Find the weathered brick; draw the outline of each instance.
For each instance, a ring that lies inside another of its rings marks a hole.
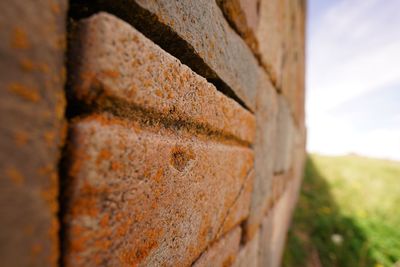
[[[284,247],[286,238],[286,234],[288,229],[291,217],[291,198],[291,194],[292,192],[290,183],[284,193],[280,198],[268,215],[264,218],[261,229],[260,236],[259,262],[259,266],[267,266],[276,267],[280,266],[280,264]]]
[[[272,190],[271,197],[271,203],[270,203],[272,206],[276,204],[280,199],[283,194],[286,190],[288,185],[293,179],[293,173],[292,169],[288,171],[283,173],[275,174],[272,179],[271,192]]]
[[[275,87],[280,90],[282,82],[282,69],[284,61],[285,43],[285,32],[288,21],[285,20],[285,1],[277,0],[218,0],[219,4],[227,19],[241,35],[252,50],[259,58],[261,64],[268,73]]]
[[[207,0],[189,1],[147,0],[124,0],[112,1],[97,0],[90,2],[92,6],[97,6],[97,10],[109,10],[134,26],[165,50],[179,58],[182,62],[204,77],[219,84],[219,89],[226,92],[244,103],[249,109],[254,110],[256,93],[258,64],[250,49],[243,40],[228,24],[216,2]]]
[[[277,125],[275,147],[274,173],[282,173],[287,171],[291,168],[292,164],[292,152],[294,140],[294,134],[295,128],[294,124],[288,103],[284,97],[280,95],[278,99],[278,108]]]
[[[87,104],[100,106],[100,108],[112,109],[123,116],[131,116],[134,109],[146,110],[147,115],[158,116],[171,120],[194,124],[206,133],[217,133],[221,135],[233,137],[249,144],[253,142],[255,129],[255,120],[253,115],[231,99],[218,92],[215,87],[149,40],[136,30],[126,23],[111,15],[104,13],[100,13],[80,22],[72,38],[71,49],[71,84],[75,97]]]
[[[260,2],[259,14],[260,18],[256,36],[258,43],[258,51],[263,66],[268,72],[274,85],[279,89],[281,87],[282,79],[282,69],[284,58],[284,32],[285,22],[283,18],[284,8],[283,0],[259,0]]]
[[[304,166],[306,157],[306,153],[305,149],[306,145],[306,127],[296,128],[295,143],[293,154],[293,191],[292,196],[293,200],[292,209],[295,207],[300,192],[300,188],[303,176],[304,170]]]
[[[259,237],[260,231],[257,231],[257,233],[255,233],[253,238],[242,247],[241,247],[239,252],[233,265],[231,266],[236,267],[255,267],[260,265],[258,264],[259,242],[260,242]]]
[[[253,177],[253,152],[248,148],[238,145],[227,145],[208,140],[200,140],[193,136],[184,135],[184,129],[176,130],[154,123],[144,125],[140,122],[118,119],[109,115],[92,115],[85,119],[78,120],[72,125],[68,152],[69,164],[69,174],[65,223],[66,227],[65,262],[66,266],[90,266],[102,264],[116,266],[156,266],[161,265],[174,266],[188,265],[199,256],[204,249],[219,237],[237,225],[248,215]]]
[[[16,0],[14,1],[0,1],[0,39],[0,85],[1,89],[0,96],[0,214],[1,221],[0,234],[0,257],[2,266],[56,266],[58,257],[58,223],[57,219],[58,205],[58,161],[62,142],[64,109],[64,68],[65,28],[67,1],[61,0],[49,0],[27,1]]]
[[[220,267],[231,266],[235,259],[239,250],[239,246],[241,235],[241,230],[240,225],[233,230],[228,233],[217,241],[203,253],[199,259],[191,266],[196,267]]]
[[[281,89],[282,93],[287,99],[297,125],[303,126],[304,122],[304,114],[305,82],[304,83],[305,72],[305,1],[295,0],[284,0],[284,27],[283,31],[284,35],[284,63],[282,66],[282,84]]]
[[[257,5],[257,1],[251,0],[219,0],[219,3],[226,17],[242,36],[253,51],[259,58],[261,64],[268,73],[276,89],[281,92],[287,98],[289,105],[291,111],[297,124],[303,123],[304,119],[304,109],[305,45],[305,1],[297,0],[261,0],[258,2],[259,8],[259,15],[254,10]]]
[[[275,154],[275,140],[278,105],[278,97],[267,76],[260,69],[260,78],[257,97],[256,116],[256,138],[254,147],[255,153],[255,176],[250,215],[246,223],[246,239],[250,240],[259,227],[261,221],[268,208],[269,200],[271,192],[271,180],[273,173]]]
[[[230,23],[242,37],[250,47],[253,51],[257,51],[258,45],[255,34],[256,34],[257,29],[259,21],[258,6],[259,0],[217,0],[218,4],[222,10],[225,16]]]
[[[273,217],[274,209],[271,209],[263,219],[262,222],[259,235],[259,239],[258,260],[258,265],[256,266],[270,266],[270,262],[273,244],[272,243],[272,234],[273,230],[272,217]]]

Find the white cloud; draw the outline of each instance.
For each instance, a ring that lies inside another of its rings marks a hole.
[[[348,120],[345,115],[335,117],[328,112],[343,103],[374,90],[378,90],[390,86],[398,86],[400,95],[400,17],[398,13],[400,9],[400,1],[394,0],[344,0],[340,1],[333,1],[322,14],[311,15],[308,34],[309,34],[307,53],[307,122],[309,129],[309,150],[327,153],[343,153],[354,152],[379,157],[400,158],[400,145],[398,141],[400,130],[400,124],[398,129],[375,129],[371,132],[360,133],[352,126],[353,122]],[[386,137],[385,141],[391,139],[396,147],[393,149],[386,144],[380,146],[382,142],[375,136]],[[368,140],[370,149],[366,149],[364,145],[355,145],[362,140]],[[395,117],[400,114],[390,114]],[[314,1],[310,1],[311,6]]]

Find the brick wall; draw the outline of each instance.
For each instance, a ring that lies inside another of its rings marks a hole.
[[[186,1],[154,0],[48,0],[28,1],[16,0],[12,2],[0,1],[0,35],[3,41],[0,45],[1,124],[0,235],[0,257],[6,266],[279,266],[286,234],[301,182],[305,142],[304,109],[304,40],[305,0],[208,0]]]

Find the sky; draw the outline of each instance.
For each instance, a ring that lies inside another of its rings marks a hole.
[[[308,138],[307,149],[311,152],[332,155],[339,155],[353,153],[370,157],[400,160],[400,0],[308,0],[307,44],[306,99],[306,120],[308,131]]]

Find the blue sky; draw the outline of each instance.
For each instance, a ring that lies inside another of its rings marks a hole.
[[[340,154],[355,153],[367,156],[400,160],[400,0],[308,0],[307,56],[307,96],[306,103],[308,134],[308,151],[336,155]]]

